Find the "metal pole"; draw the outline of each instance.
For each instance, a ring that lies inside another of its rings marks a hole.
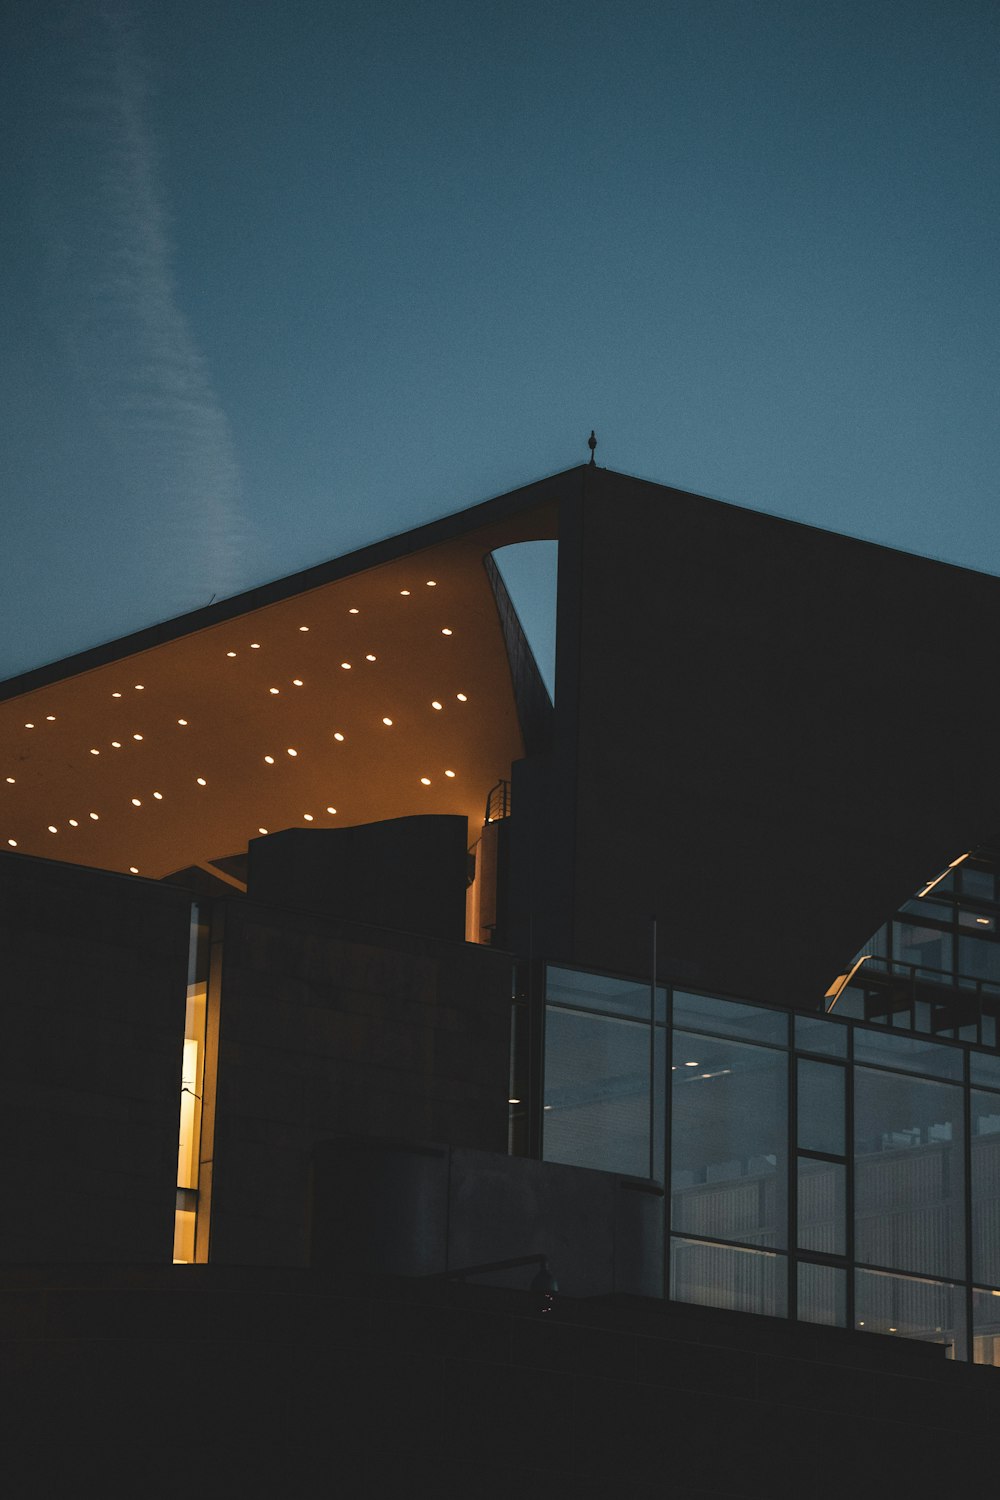
[[[651,1180],[655,1178],[655,1055],[656,1037],[655,1020],[657,977],[657,920],[654,914],[651,921],[650,1015],[649,1030],[649,1176]]]

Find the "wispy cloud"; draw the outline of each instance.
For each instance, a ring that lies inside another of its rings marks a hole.
[[[181,609],[233,591],[245,582],[252,533],[241,511],[240,476],[231,431],[191,325],[180,303],[174,268],[175,255],[157,145],[150,122],[148,70],[134,23],[127,12],[102,6],[76,18],[76,78],[64,100],[64,155],[50,184],[61,228],[50,281],[55,314],[92,407],[112,441],[121,478],[122,519],[140,549],[171,548],[178,571],[176,603]]]

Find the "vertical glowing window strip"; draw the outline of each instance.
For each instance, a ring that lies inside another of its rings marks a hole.
[[[199,1200],[199,1168],[201,1149],[202,1101],[204,1091],[207,989],[208,931],[196,903],[192,907],[189,947],[185,1023],[182,1054],[173,1261],[183,1263],[194,1261]]]

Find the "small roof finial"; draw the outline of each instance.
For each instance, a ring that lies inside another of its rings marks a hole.
[[[588,442],[588,446],[591,450],[591,454],[589,462],[589,466],[596,466],[595,461],[595,453],[597,442],[594,430],[592,430]]]

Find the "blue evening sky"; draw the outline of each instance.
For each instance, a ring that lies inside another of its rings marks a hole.
[[[0,402],[0,678],[244,589],[587,459],[586,435],[597,428],[599,461],[617,469],[988,571],[1000,572],[997,397],[998,9],[993,0],[517,0],[8,0],[3,12]],[[520,594],[529,625],[547,588],[544,562]]]

